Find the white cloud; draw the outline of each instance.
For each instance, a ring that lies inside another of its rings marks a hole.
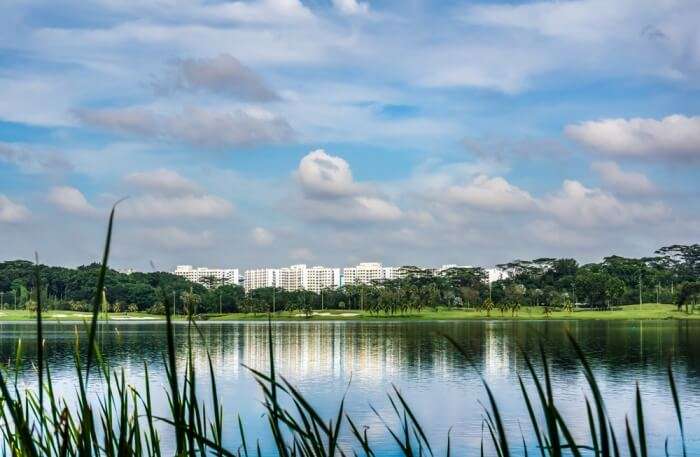
[[[339,11],[344,14],[350,15],[354,15],[367,14],[369,11],[369,3],[363,2],[356,0],[333,0],[333,4],[335,8]]]
[[[191,195],[173,196],[143,195],[125,200],[120,207],[120,212],[124,217],[148,220],[154,219],[199,218],[225,218],[232,213],[233,207],[230,202],[222,198],[208,194],[206,195]]]
[[[596,237],[589,234],[584,231],[565,227],[552,220],[540,220],[538,219],[526,224],[525,229],[531,237],[539,241],[548,247],[564,247],[569,249],[579,247],[590,247],[596,245]]]
[[[63,211],[76,214],[89,215],[95,214],[97,210],[87,200],[83,193],[76,188],[68,186],[57,186],[51,188],[47,197],[49,201]]]
[[[402,218],[403,214],[400,208],[388,201],[379,197],[361,196],[338,199],[330,200],[306,200],[301,203],[301,216],[306,220],[347,224],[362,222],[371,223],[378,223],[396,221]]]
[[[198,192],[200,189],[198,185],[192,181],[184,177],[175,171],[163,168],[160,168],[155,170],[130,173],[123,179],[129,184],[144,189],[158,193],[167,194],[190,194]]]
[[[612,227],[632,224],[636,222],[659,223],[669,215],[669,209],[661,203],[640,204],[633,202],[622,202],[614,196],[599,189],[586,187],[578,181],[565,180],[560,191],[556,194],[545,197],[541,202],[541,210],[554,216],[562,223],[567,225],[586,228],[599,227]]]
[[[175,250],[177,251],[188,248],[207,248],[213,245],[214,238],[212,232],[207,230],[201,231],[186,230],[173,226],[164,226],[166,227],[147,228],[141,229],[138,234],[143,240],[169,250]]]
[[[310,249],[306,248],[294,248],[289,253],[290,258],[299,261],[310,261],[315,259],[316,257]]]
[[[647,176],[642,173],[623,171],[616,162],[607,161],[609,162],[595,162],[591,165],[591,169],[599,174],[602,182],[611,187],[619,193],[629,195],[648,195],[657,192],[657,187],[651,182]]]
[[[358,192],[358,186],[353,180],[352,172],[348,163],[340,157],[336,156],[331,156],[321,149],[317,149],[304,156],[299,165],[296,175],[303,191],[310,196],[321,198],[335,198],[347,196]]]
[[[351,199],[351,205],[341,209],[341,211],[338,215],[340,220],[346,217],[351,220],[370,221],[392,221],[401,218],[402,212],[397,206],[383,199],[377,197],[359,196]]]
[[[303,157],[295,174],[305,198],[302,202],[302,213],[306,219],[336,222],[381,222],[394,221],[400,219],[404,213],[396,205],[377,195],[371,187],[364,184],[355,182],[349,164],[340,157],[327,154],[324,150],[319,149],[311,152]]]
[[[185,143],[193,146],[210,148],[249,147],[287,142],[293,139],[295,133],[286,120],[261,109],[238,109],[231,112],[221,112],[189,107],[174,115],[156,113],[143,108],[101,109],[93,110],[85,109],[77,110],[76,115],[84,124],[119,134],[142,137],[147,139]]]
[[[23,171],[28,172],[44,172],[67,171],[72,170],[72,164],[61,155],[50,151],[43,151],[34,149],[24,145],[0,142],[0,161],[13,164]]]
[[[213,4],[209,7],[205,8],[200,8],[202,15],[212,20],[226,20],[238,22],[267,23],[291,23],[296,22],[305,23],[313,19],[314,17],[310,10],[304,6],[300,0],[263,0],[256,2],[241,1],[237,1]]]
[[[470,183],[463,185],[454,185],[447,188],[443,196],[449,201],[489,211],[525,211],[534,207],[535,201],[528,192],[513,185],[501,177],[489,177],[485,175],[477,175]]]
[[[571,0],[566,2],[550,1],[539,1],[522,4],[495,4],[491,5],[477,4],[468,8],[464,20],[474,24],[529,30],[548,37],[588,42],[599,42],[616,34],[620,27],[625,27],[639,16],[641,8],[635,2],[624,0],[612,3],[601,0]]]
[[[9,199],[6,195],[0,194],[0,223],[16,223],[21,222],[29,218],[30,214],[29,210],[24,206]]]
[[[196,59],[179,59],[172,64],[170,73],[163,79],[153,83],[158,93],[168,93],[179,90],[192,91],[206,90],[214,93],[233,96],[242,100],[264,102],[278,100],[279,96],[265,83],[261,76],[229,54],[222,54],[214,58]]]
[[[255,227],[251,232],[251,237],[256,245],[261,246],[267,246],[273,243],[275,238],[274,234],[268,230],[262,227]]]
[[[574,125],[568,125],[565,129],[566,134],[573,139],[600,152],[618,156],[637,157],[646,157],[659,159],[690,158],[700,158],[700,116],[688,117],[676,114],[658,120],[646,118],[618,119],[604,119],[596,121],[589,121]]]

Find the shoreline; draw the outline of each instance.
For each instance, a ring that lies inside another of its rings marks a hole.
[[[274,322],[388,322],[394,323],[409,322],[448,322],[471,321],[496,322],[515,321],[585,321],[589,320],[608,321],[651,321],[674,320],[700,320],[700,313],[687,314],[683,311],[677,311],[675,305],[644,304],[623,306],[621,310],[609,311],[581,310],[572,312],[566,311],[555,311],[546,316],[540,308],[523,308],[515,317],[509,311],[501,315],[500,310],[492,310],[489,316],[482,311],[456,309],[426,310],[404,314],[386,315],[382,313],[378,315],[358,310],[316,310],[311,317],[306,317],[297,311],[280,311],[270,319]],[[194,319],[197,324],[224,323],[268,322],[268,314],[252,314],[236,313],[224,314],[212,313],[198,316]],[[101,324],[112,323],[166,323],[165,317],[140,313],[131,314],[113,313],[106,320],[102,314],[97,321]],[[84,312],[56,311],[43,311],[42,320],[48,323],[79,324],[90,321],[92,315]],[[21,323],[36,323],[36,314],[21,310],[1,310],[0,315],[0,324]],[[188,322],[184,315],[176,315],[172,320],[175,324]]]

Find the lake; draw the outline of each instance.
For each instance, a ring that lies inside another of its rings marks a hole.
[[[370,408],[370,404],[393,425],[397,422],[386,395],[394,385],[403,393],[426,431],[437,454],[444,454],[449,428],[454,449],[461,454],[478,452],[482,434],[483,409],[478,401],[486,403],[486,395],[477,373],[440,334],[449,334],[466,347],[474,363],[493,389],[506,423],[513,452],[523,453],[519,429],[531,438],[529,421],[516,378],[521,373],[532,388],[519,347],[531,355],[539,369],[538,342],[542,340],[550,357],[556,401],[575,436],[581,440],[589,435],[583,396],[588,392],[585,380],[565,335],[568,330],[577,338],[592,362],[621,443],[626,413],[634,418],[634,384],[638,381],[642,392],[652,455],[663,454],[664,441],[668,435],[671,455],[679,453],[679,434],[665,367],[671,357],[682,404],[690,455],[700,455],[700,420],[700,321],[660,321],[518,321],[406,322],[289,322],[273,324],[277,372],[296,385],[325,416],[331,418],[347,390],[346,410],[356,423],[367,424],[370,440],[383,456],[399,454],[380,420]],[[212,356],[224,412],[227,446],[235,450],[240,442],[236,424],[238,413],[243,418],[249,443],[259,439],[265,456],[271,453],[259,389],[245,365],[262,370],[269,369],[266,322],[234,323],[202,323],[204,341],[198,340],[195,355],[199,376],[198,387],[206,399],[209,388],[205,346]],[[123,367],[128,380],[139,390],[144,386],[144,361],[149,365],[151,387],[162,412],[167,411],[162,387],[165,383],[162,354],[165,350],[165,327],[161,322],[101,324],[99,338],[102,351],[112,367]],[[48,323],[44,332],[56,390],[70,397],[76,388],[73,362],[76,324]],[[32,387],[35,380],[30,361],[35,357],[35,325],[28,323],[1,323],[0,328],[0,357],[4,362],[14,357],[17,342],[21,337],[25,361],[21,376],[22,386]],[[176,325],[176,343],[180,352],[180,367],[184,365],[186,350],[186,324]],[[533,441],[528,439],[529,455],[538,452]],[[355,444],[348,433],[346,443]],[[91,388],[98,393],[100,386],[96,384]]]

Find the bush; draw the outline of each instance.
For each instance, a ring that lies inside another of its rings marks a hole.
[[[71,301],[69,307],[70,310],[77,312],[83,312],[87,311],[87,306],[85,302],[79,301]]]
[[[151,314],[160,315],[164,315],[165,313],[165,307],[163,303],[159,302],[154,304],[147,310]]]

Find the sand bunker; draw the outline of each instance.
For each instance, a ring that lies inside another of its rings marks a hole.
[[[310,315],[312,316],[333,317],[352,317],[360,315],[357,313],[338,313],[334,314],[329,312],[314,312]],[[305,317],[308,315],[304,313],[298,313],[294,315],[297,317]]]

